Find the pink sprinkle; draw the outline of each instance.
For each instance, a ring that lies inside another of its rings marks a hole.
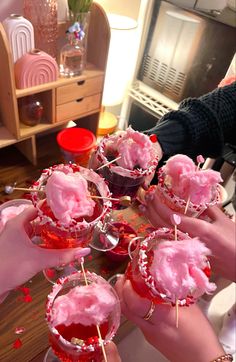
[[[25,332],[26,329],[23,327],[16,327],[14,333],[18,335],[19,335]]]
[[[17,349],[21,348],[22,344],[22,342],[19,338],[15,340],[13,344],[13,348],[16,349]]]

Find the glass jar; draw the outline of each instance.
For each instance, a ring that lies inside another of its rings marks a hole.
[[[19,101],[19,109],[20,121],[25,124],[29,126],[34,126],[41,122],[43,120],[44,110],[43,104],[41,102],[39,98],[35,95],[21,98]]]
[[[130,281],[135,292],[143,298],[147,298],[157,304],[175,304],[177,299],[180,306],[188,305],[194,303],[197,298],[206,292],[211,292],[215,286],[211,285],[213,283],[206,283],[206,291],[198,281],[210,277],[211,271],[209,261],[205,252],[199,252],[199,257],[198,264],[193,265],[192,255],[189,246],[191,242],[196,243],[200,241],[190,238],[189,235],[177,230],[176,235],[174,229],[165,228],[161,228],[154,231],[142,241],[139,241],[134,252],[129,255],[133,257],[125,273],[126,278]],[[165,267],[167,271],[168,277],[164,276],[162,280],[160,272],[154,272],[153,262],[155,258],[155,253],[159,253],[162,257],[158,267]],[[197,279],[192,271],[194,268],[198,268],[198,276],[201,274],[202,278]],[[185,283],[188,279],[188,275],[193,282],[191,288]],[[183,251],[183,243],[186,244],[185,253],[181,253],[181,247]],[[173,296],[173,284],[177,292]],[[167,252],[162,253],[163,247],[167,248]]]
[[[24,16],[31,22],[34,28],[35,44],[36,48],[42,50],[56,59],[57,51],[57,40],[58,36],[57,21],[57,0],[24,0],[23,7]]]
[[[85,67],[86,57],[86,50],[84,46],[83,45],[83,41],[78,38],[73,34],[68,34],[68,42],[62,48],[60,54],[60,74],[66,77],[71,77],[81,75]]]

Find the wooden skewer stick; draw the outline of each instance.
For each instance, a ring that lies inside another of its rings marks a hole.
[[[205,162],[205,160],[202,155],[198,155],[200,156],[197,156],[197,162],[198,162],[196,171],[200,171],[200,165]],[[184,214],[186,214],[189,206],[190,200],[190,195],[187,200],[184,212]]]
[[[174,214],[172,215],[171,216],[171,222],[174,226],[174,238],[176,242],[178,239],[178,233],[177,227],[181,222],[181,218],[178,214]],[[179,305],[177,296],[176,295],[175,302],[175,313],[176,311],[175,318],[176,328],[178,328],[179,322],[178,324],[179,318]]]
[[[178,328],[179,322],[178,324],[179,318],[179,310],[178,299],[176,296],[175,311],[175,318],[176,328]],[[175,233],[175,241],[179,240],[177,238],[177,226],[175,223],[174,227]]]
[[[115,162],[121,158],[121,156],[119,156],[114,159],[102,165],[96,169],[96,171],[108,166],[109,165]]]
[[[174,233],[175,241],[177,241],[177,225],[174,225]]]
[[[175,306],[176,304],[175,310],[176,308],[176,328],[178,328],[179,322],[179,307],[178,298],[176,298],[176,303]]]
[[[101,199],[105,200],[116,201],[120,202],[121,205],[125,206],[129,206],[131,203],[131,197],[129,196],[123,196],[119,198],[106,197],[95,195],[91,195],[89,196],[93,199]],[[43,189],[33,189],[17,187],[10,186],[6,186],[5,188],[5,192],[10,195],[13,191],[18,190],[16,191],[33,192],[45,192],[45,190]]]
[[[33,192],[45,192],[44,190],[36,189],[29,189],[25,187],[16,187],[10,186],[5,186],[5,191],[7,194],[11,194],[14,191],[18,191]],[[7,188],[9,187],[9,191]]]
[[[186,214],[189,206],[190,201],[190,197],[188,197],[185,208],[184,213],[185,214]]]
[[[104,362],[108,362],[105,349],[104,347],[103,340],[101,334],[100,328],[98,324],[96,326],[98,334],[99,339],[101,344],[102,351],[104,359]],[[83,262],[82,260],[81,263],[81,267],[85,282],[85,283],[87,287],[88,283],[84,267]]]
[[[118,198],[106,197],[94,195],[90,195],[91,198],[94,199],[100,199],[107,200],[116,201],[120,201],[121,198]]]

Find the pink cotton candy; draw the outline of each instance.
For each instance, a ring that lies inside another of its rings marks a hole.
[[[151,153],[153,146],[150,138],[146,135],[137,131],[134,131],[130,126],[124,133],[122,137],[118,139],[116,148],[118,152],[121,157],[117,162],[118,165],[124,168],[128,169],[133,170],[135,166],[144,169],[148,168],[150,162],[152,158]]]
[[[180,176],[187,173],[195,171],[196,167],[195,163],[192,160],[192,159],[185,155],[179,154],[176,155],[171,157],[170,157],[163,168],[166,175],[167,175],[172,178],[171,179],[172,185],[176,183],[179,183],[180,179]]]
[[[172,190],[175,195],[180,196],[181,193],[185,193],[183,186],[180,182],[181,176],[190,172],[194,172],[196,168],[196,167],[193,161],[188,156],[180,154],[170,157],[163,168],[165,175],[165,180],[168,185]]]
[[[200,241],[196,238],[192,239],[173,241],[163,241],[159,243],[154,251],[154,255],[152,263],[150,267],[150,273],[154,278],[157,288],[175,303],[176,299],[183,299],[190,295],[196,298],[205,293],[210,293],[214,291],[216,287],[214,283],[210,283],[203,270],[207,265],[207,261],[206,257],[212,252]]]
[[[185,155],[178,154],[170,158],[167,162],[163,169],[165,176],[165,185],[177,196],[182,199],[186,200],[186,202],[189,198],[191,202],[198,205],[204,203],[209,203],[214,199],[216,191],[217,184],[222,181],[220,173],[210,169],[206,170],[199,170],[192,160],[192,159]]]
[[[21,204],[23,205],[15,206],[11,206],[7,207],[1,211],[0,218],[0,232],[3,230],[4,226],[8,220],[12,219],[13,218],[22,212],[31,205],[27,204]]]
[[[182,175],[180,179],[180,182],[183,187],[180,196],[181,197],[187,200],[189,198],[191,202],[198,205],[203,203],[207,203],[211,202],[214,196],[214,192],[218,183],[222,181],[220,173],[216,171],[208,169],[210,170],[205,170],[197,171]]]
[[[63,224],[68,225],[72,219],[76,219],[85,216],[92,216],[94,211],[95,203],[91,198],[89,193],[86,179],[78,172],[65,174],[64,172],[58,171],[54,171],[48,180],[45,188],[47,203],[50,207],[55,217]]]
[[[67,326],[73,323],[79,323],[86,326],[91,325],[98,325],[106,321],[113,309],[116,303],[116,299],[109,288],[111,287],[100,284],[94,283],[87,286],[78,286],[72,289],[67,294],[57,297],[53,305],[52,314],[52,326],[57,326],[63,324]]]

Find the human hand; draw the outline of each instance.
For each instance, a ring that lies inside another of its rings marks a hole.
[[[36,209],[32,206],[27,208],[26,210],[6,223],[4,228],[0,235],[0,253],[1,257],[0,270],[0,296],[17,287],[28,280],[43,269],[59,265],[66,264],[89,254],[91,248],[56,249],[58,250],[40,248],[39,246],[33,244],[30,238],[32,231],[32,227],[30,223],[37,215]]]
[[[114,342],[109,342],[105,347],[106,354],[108,362],[121,362],[121,358],[120,358],[118,350]]]
[[[235,268],[236,252],[236,242],[235,234],[236,236],[235,223],[230,218],[225,215],[218,206],[214,206],[207,209],[200,217],[206,217],[210,222],[202,219],[192,218],[185,216],[181,216],[181,223],[178,227],[183,231],[189,233],[190,236],[198,236],[200,240],[206,244],[206,245],[212,252],[210,259],[211,266],[215,273],[231,281],[236,281],[236,272]]]
[[[179,307],[179,316],[178,329],[176,326],[176,308],[168,304],[157,304],[151,318],[147,321],[142,318],[147,314],[151,304],[150,300],[140,297],[133,289],[131,283],[122,276],[117,281],[115,288],[120,298],[121,302],[122,313],[140,328],[146,340],[162,353],[168,359],[173,362],[202,362],[214,360],[216,357],[225,354],[210,324],[196,304],[185,307]]]
[[[178,228],[182,231],[187,233],[192,237],[198,237],[212,252],[210,260],[213,271],[229,280],[236,281],[235,268],[236,252],[235,237],[235,223],[231,220],[222,212],[218,206],[209,207],[200,217],[202,218],[195,218],[180,214],[181,222]],[[174,211],[167,207],[160,199],[155,191],[151,193],[147,192],[144,199],[144,205],[142,205],[142,211],[154,227],[174,227],[171,223],[171,216],[173,215]],[[204,217],[207,220],[203,220]]]
[[[170,209],[165,205],[163,203],[156,192],[156,186],[152,185],[149,189],[148,191],[142,193],[141,202],[142,206],[141,204],[140,208],[142,212],[147,218],[150,222],[155,228],[164,227],[170,227],[171,225],[171,215],[173,215],[173,210]]]

